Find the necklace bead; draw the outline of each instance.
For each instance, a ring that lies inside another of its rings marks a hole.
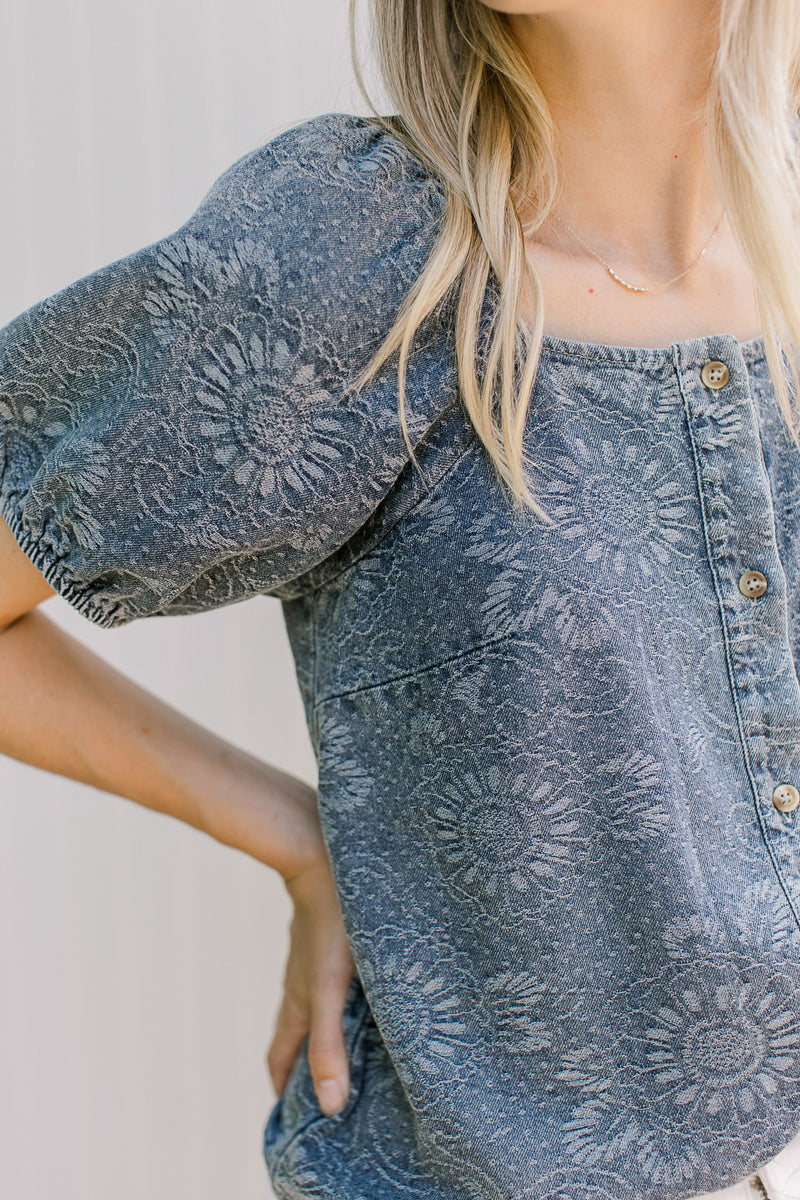
[[[630,291],[642,293],[659,291],[682,278],[698,264],[710,246],[724,218],[724,211],[718,221],[708,241],[690,265],[677,275],[664,283],[651,287],[640,287],[629,283],[622,279],[604,259],[589,247],[585,241],[564,221],[554,213],[552,219],[558,222],[569,233],[581,243],[590,255],[603,265],[610,277],[619,285]]]

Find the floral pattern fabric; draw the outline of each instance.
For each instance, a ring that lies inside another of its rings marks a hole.
[[[346,1108],[326,1118],[316,1103],[305,1046],[264,1130],[263,1152],[277,1196],[292,1200],[681,1200],[743,1181],[782,1150],[800,1129],[800,869],[796,812],[778,811],[771,796],[780,783],[800,788],[800,454],[783,426],[760,339],[744,343],[723,332],[657,349],[584,344],[546,336],[525,434],[535,488],[554,525],[512,509],[458,398],[451,305],[425,323],[410,364],[408,414],[417,467],[400,434],[393,362],[360,394],[350,390],[431,250],[444,201],[440,184],[397,138],[366,118],[332,113],[296,127],[232,164],[180,230],[47,298],[0,330],[0,509],[22,547],[59,592],[94,622],[111,628],[141,617],[186,614],[266,594],[281,598],[319,772],[319,808],[356,967],[343,1020],[352,1082]],[[767,576],[762,597],[743,596],[737,581],[749,569]],[[717,391],[703,384],[702,367],[724,361],[731,378]],[[489,288],[485,328],[497,295]]]

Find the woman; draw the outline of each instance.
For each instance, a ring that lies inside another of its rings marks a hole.
[[[298,126],[232,164],[181,229],[36,305],[0,333],[3,540],[0,563],[0,751],[180,817],[281,872],[295,905],[285,991],[268,1062],[279,1097],[265,1129],[264,1154],[279,1197],[675,1200],[700,1194],[795,1196],[800,1110],[800,879],[796,822],[800,797],[800,451],[793,408],[800,323],[796,115],[800,106],[800,16],[793,0],[426,0],[375,0],[373,35],[397,119],[329,114]],[[199,611],[265,593],[281,598],[319,767],[318,793],[211,735],[123,678],[35,612],[54,590],[100,626]]]

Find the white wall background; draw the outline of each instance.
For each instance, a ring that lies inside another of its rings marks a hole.
[[[274,1098],[263,1060],[280,998],[290,905],[278,874],[166,816],[5,759],[0,762],[0,1196],[12,1200],[262,1200],[270,1194],[261,1154],[261,1131]],[[240,155],[302,119],[330,110],[366,111],[351,80],[343,0],[0,0],[0,248],[0,324],[66,284],[176,229],[193,212],[215,178]],[[314,766],[278,601],[262,598],[206,615],[145,621],[112,632],[93,626],[56,597],[42,610],[140,683],[236,743],[315,784]]]

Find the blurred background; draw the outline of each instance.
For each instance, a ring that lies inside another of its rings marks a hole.
[[[261,1156],[261,1134],[274,1098],[264,1062],[280,997],[291,907],[279,875],[168,816],[0,758],[0,1196],[14,1200],[261,1200],[272,1195]],[[347,0],[4,0],[0,0],[0,81],[5,117],[0,124],[0,245],[0,326],[46,295],[176,229],[191,215],[217,176],[240,156],[300,120],[329,111],[366,112],[352,79],[347,41]],[[54,596],[42,611],[138,682],[235,743],[316,785],[315,768],[278,600],[260,598],[209,614],[138,622],[121,630],[100,630]]]

